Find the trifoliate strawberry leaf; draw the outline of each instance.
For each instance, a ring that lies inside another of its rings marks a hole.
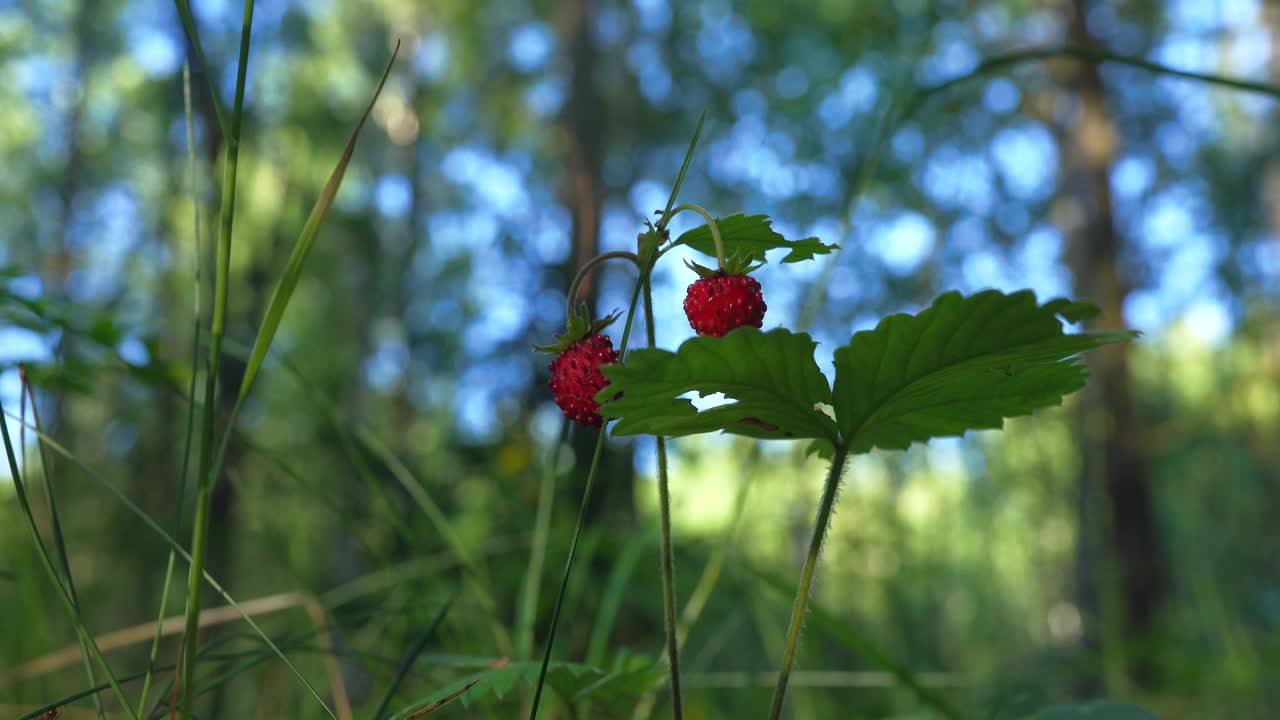
[[[722,337],[700,336],[687,340],[674,352],[658,349],[644,349],[631,352],[624,363],[601,367],[610,384],[596,396],[602,416],[621,419],[613,428],[614,435],[650,434],[664,436],[682,436],[722,430],[731,433],[766,439],[826,438],[833,441],[837,436],[835,422],[816,405],[831,402],[830,388],[812,356],[816,344],[808,335],[777,329],[767,332],[743,326]],[[730,403],[699,411],[689,400],[679,397],[692,391],[704,397],[721,392]]]
[[[840,434],[853,453],[862,453],[874,448],[901,449],[934,437],[960,435],[970,429],[1000,429],[1004,418],[1029,414],[1036,409],[1060,404],[1062,397],[1084,386],[1087,370],[1074,358],[1086,350],[1135,337],[1133,332],[1064,333],[1059,317],[1083,318],[1091,306],[1059,299],[1039,306],[1031,290],[1008,295],[994,290],[967,296],[946,292],[918,316],[894,315],[886,318],[873,330],[856,333],[849,344],[835,351],[836,376],[832,398]]]
[[[766,251],[786,247],[791,251],[781,260],[784,264],[812,259],[815,255],[828,254],[840,246],[833,244],[823,244],[816,236],[792,241],[785,238],[771,227],[772,220],[764,214],[748,215],[739,213],[715,220],[721,236],[726,256],[740,255],[751,261],[764,263]],[[704,254],[715,257],[716,251],[714,240],[709,226],[704,224],[681,234],[674,244],[685,244]]]

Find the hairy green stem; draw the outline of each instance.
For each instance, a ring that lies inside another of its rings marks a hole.
[[[226,139],[226,153],[223,180],[213,314],[211,325],[209,358],[203,401],[201,444],[195,518],[192,530],[191,561],[185,617],[185,630],[181,668],[181,718],[188,720],[193,716],[194,688],[198,655],[198,637],[200,613],[200,587],[208,552],[208,536],[214,480],[211,471],[215,419],[217,381],[220,370],[221,346],[225,330],[237,172],[249,48],[255,0],[245,0],[234,103]]]
[[[842,443],[836,447],[813,527],[813,531],[797,591],[795,603],[787,633],[783,659],[775,687],[769,719],[778,720],[781,716],[787,684],[797,650],[806,607],[811,590],[817,562],[825,536],[829,526],[848,453],[848,444]]]
[[[611,251],[596,256],[586,262],[577,272],[571,283],[567,298],[567,316],[572,317],[577,296],[581,284],[594,267],[610,259],[623,259],[631,261],[639,269],[641,265],[641,259],[634,253],[623,251]]]
[[[585,521],[586,511],[590,501],[608,428],[602,426],[599,433],[597,444],[589,471],[561,583],[554,608],[530,713],[530,720],[536,720],[538,710],[553,647],[559,617],[567,590],[579,540]],[[640,265],[640,271],[626,317],[618,351],[620,358],[625,358],[632,326],[641,291],[657,258],[658,243],[654,243]]]
[[[597,445],[588,477],[558,595],[556,600],[543,659],[541,665],[529,720],[536,720],[540,698],[544,686],[560,612],[562,607],[578,544],[607,432],[606,428],[602,427],[599,434]],[[619,347],[619,357],[624,360],[640,294],[659,255],[659,247],[665,226],[673,215],[671,210],[697,144],[705,119],[705,111],[701,117],[687,150],[663,214],[652,233],[656,234],[655,241],[648,244],[648,249],[639,267],[640,271],[629,306]],[[641,235],[641,246],[645,245]]]
[[[660,556],[664,613],[664,620],[674,720],[683,720],[681,691],[677,615],[674,584],[674,562],[671,538],[669,479],[665,439],[661,436],[655,436],[657,452],[660,519]],[[650,277],[646,276],[643,280],[644,308],[648,343],[651,348],[656,347],[656,335]]]

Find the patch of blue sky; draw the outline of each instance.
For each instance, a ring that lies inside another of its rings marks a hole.
[[[513,339],[524,330],[529,319],[530,309],[525,297],[526,290],[531,284],[529,273],[520,271],[521,264],[510,264],[498,271],[488,273],[482,272],[473,274],[472,280],[468,285],[467,292],[472,304],[479,310],[464,331],[463,348],[471,356],[483,356],[495,350],[497,346]]]
[[[463,437],[478,442],[493,441],[501,431],[502,417],[513,415],[523,398],[521,389],[533,380],[533,367],[529,355],[519,355],[485,360],[466,368],[459,378],[454,396],[454,415]]]
[[[516,165],[494,155],[489,149],[475,146],[462,146],[446,152],[441,162],[441,172],[453,183],[466,187],[475,195],[475,203],[490,209],[503,218],[522,218],[530,209],[530,198],[525,179]]]
[[[631,29],[630,17],[622,8],[616,7],[603,6],[595,8],[593,15],[593,37],[602,48],[614,48],[626,39]]]
[[[934,27],[933,34],[935,43],[933,52],[922,59],[917,68],[916,75],[917,81],[923,85],[934,85],[963,75],[973,70],[979,62],[979,53],[970,40],[970,32],[965,25],[952,21],[943,21]]]
[[[653,211],[665,209],[671,190],[670,181],[659,181],[647,178],[642,178],[633,183],[627,192],[631,212],[624,221],[620,212],[614,215],[614,222],[618,223],[616,230],[620,231],[623,223],[630,223],[631,231],[629,247],[619,249],[634,249],[634,235],[642,230],[642,218],[656,222],[658,217]],[[682,199],[677,197],[677,204],[682,204]],[[617,234],[626,235],[626,230]]]
[[[169,76],[181,67],[182,55],[178,44],[170,33],[161,28],[142,24],[128,25],[126,41],[134,59],[146,74],[153,76]]]
[[[794,65],[790,65],[777,72],[774,82],[776,94],[781,97],[787,99],[795,99],[804,95],[809,90],[809,76],[801,67]]]
[[[1140,215],[1138,239],[1145,247],[1153,249],[1171,249],[1189,240],[1198,229],[1208,212],[1203,196],[1182,183],[1176,183],[1159,192],[1146,203],[1145,211]]]
[[[530,231],[529,246],[532,252],[532,258],[535,262],[545,265],[553,265],[561,263],[568,259],[571,247],[572,218],[569,210],[562,205],[553,203],[539,205]]]
[[[1027,234],[1022,240],[1016,250],[1016,258],[1021,275],[1021,279],[1027,287],[1033,289],[1041,300],[1062,296],[1070,296],[1072,280],[1070,273],[1063,264],[1064,239],[1059,229],[1053,226],[1042,225]]]
[[[890,140],[890,147],[894,158],[904,165],[915,162],[921,157],[926,146],[924,135],[920,129],[914,124],[908,124],[895,131]]]
[[[1009,78],[995,78],[986,84],[983,90],[983,105],[994,114],[1002,114],[1011,112],[1017,108],[1021,98],[1021,91]]]
[[[558,76],[548,76],[539,79],[531,84],[526,90],[524,96],[525,104],[533,114],[539,117],[546,118],[554,115],[560,111],[565,101],[567,93],[565,80]]]
[[[21,467],[25,449],[19,442],[22,425],[18,420],[8,416],[9,412],[18,415],[22,390],[19,375],[16,370],[0,371],[0,401],[3,405],[5,415],[0,417],[0,422],[4,422],[15,451],[16,459]],[[7,461],[0,461],[0,490],[7,491],[12,487],[12,476]],[[28,432],[27,437],[32,437]]]
[[[1025,283],[1003,251],[994,247],[988,247],[965,255],[961,264],[963,284],[971,292],[991,288],[1007,292],[1012,292],[1024,288]]]
[[[372,350],[364,362],[364,374],[367,385],[380,392],[390,392],[405,381],[407,372],[410,366],[411,356],[404,327],[398,320],[384,318],[374,323],[372,331],[373,337]]]
[[[443,32],[433,31],[424,34],[418,41],[414,48],[411,63],[416,74],[424,79],[433,80],[440,78],[448,69],[450,57],[450,49],[447,35]]]
[[[638,88],[647,100],[660,106],[671,97],[674,83],[669,70],[663,59],[663,51],[658,42],[647,38],[643,38],[634,42],[627,51],[626,56],[627,63],[637,79]]]
[[[1197,160],[1196,152],[1199,148],[1199,143],[1185,128],[1175,121],[1167,121],[1158,126],[1155,133],[1155,143],[1170,166],[1181,173],[1189,173],[1194,171]]]
[[[700,68],[712,81],[726,86],[737,81],[744,67],[750,62],[756,51],[756,39],[749,22],[741,16],[733,12],[729,2],[702,2],[699,7],[700,22],[695,38],[695,46],[701,60]],[[778,91],[785,97],[796,97],[806,89],[808,82],[801,72],[798,78],[793,71],[789,77],[782,77],[788,72],[784,68],[776,78]],[[796,95],[784,94],[798,90]]]
[[[1004,128],[996,133],[991,144],[991,155],[1007,189],[1017,198],[1029,202],[1042,200],[1053,191],[1059,164],[1057,144],[1052,135],[1044,126],[1036,123],[1024,123],[1015,126]],[[969,207],[973,212],[982,212],[978,207]],[[975,168],[972,172],[980,172],[982,168]]]
[[[920,180],[926,194],[941,207],[981,214],[989,213],[995,198],[995,191],[991,166],[984,156],[962,150],[954,145],[944,144],[936,149],[925,162]]]
[[[1131,199],[1139,197],[1151,188],[1156,177],[1156,167],[1154,162],[1148,155],[1138,155],[1130,154],[1122,157],[1113,164],[1110,179],[1113,191],[1123,199]]]
[[[745,117],[762,118],[768,110],[768,100],[762,92],[755,88],[748,87],[737,91],[732,95],[731,104],[733,112],[740,120]]]
[[[83,257],[83,261],[69,274],[68,291],[71,298],[82,303],[100,300],[117,291],[122,278],[125,262],[141,238],[144,228],[136,194],[130,182],[122,181],[111,185],[93,197],[88,207],[75,213],[68,233],[71,243]]]
[[[524,73],[531,73],[543,68],[548,60],[556,49],[557,39],[553,30],[543,22],[526,22],[513,29],[509,37],[507,47],[507,57],[513,67],[518,71]]]
[[[194,14],[198,21],[212,25],[220,25],[228,23],[232,20],[231,14],[233,10],[230,0],[195,0],[192,4]]]
[[[640,26],[643,31],[653,33],[663,32],[670,28],[672,20],[672,10],[666,0],[633,0],[632,5],[636,10]]]
[[[937,231],[932,221],[921,213],[905,210],[894,214],[878,223],[873,227],[867,240],[867,246],[884,264],[887,269],[895,275],[904,276],[914,272],[936,247]]]
[[[434,266],[440,260],[475,249],[491,247],[497,240],[500,226],[496,217],[484,211],[464,211],[448,210],[428,214],[427,223],[431,246],[426,251],[415,258],[415,271],[425,279],[434,276]]]
[[[406,217],[412,207],[413,197],[413,191],[409,178],[399,173],[388,173],[379,177],[374,187],[374,205],[384,217],[399,219]]]

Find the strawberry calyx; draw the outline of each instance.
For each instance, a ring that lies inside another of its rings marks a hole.
[[[557,354],[561,353],[574,344],[587,337],[595,335],[613,323],[621,316],[620,312],[615,311],[598,320],[592,320],[586,304],[582,302],[569,316],[565,334],[554,336],[557,341],[553,344],[533,347],[536,351]]]
[[[746,275],[762,267],[764,263],[752,264],[750,256],[743,254],[736,254],[726,259],[720,269],[713,269],[692,261],[686,260],[685,265],[696,273],[702,278],[710,278],[740,275]]]

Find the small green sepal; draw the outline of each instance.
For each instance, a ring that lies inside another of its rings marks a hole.
[[[592,321],[586,303],[580,303],[575,310],[569,317],[565,334],[555,336],[557,342],[551,345],[540,346],[534,345],[535,351],[558,354],[582,339],[598,333],[613,323],[621,316],[621,312],[615,311],[598,320]]]
[[[750,254],[735,254],[726,260],[722,269],[713,269],[692,261],[685,260],[686,266],[703,278],[707,278],[742,275],[746,275],[762,267],[764,263],[753,263]]]

